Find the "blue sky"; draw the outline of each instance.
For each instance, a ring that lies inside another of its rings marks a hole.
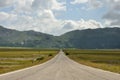
[[[111,27],[119,27],[120,25],[120,12],[119,14],[120,8],[120,0],[0,0],[0,25],[4,26],[4,27],[18,30],[22,31],[27,30],[34,30],[40,32],[56,35],[60,35],[66,32],[78,29],[80,30],[85,29],[90,29],[88,28],[94,29],[98,28]]]
[[[83,9],[81,8],[86,7],[86,4],[78,4],[74,5],[70,4],[70,0],[67,0],[67,5],[66,3],[67,7],[67,10],[60,13],[62,14],[59,16],[55,16],[59,19],[67,20],[65,19],[70,20],[81,20],[82,19],[87,20],[92,19],[102,22],[102,20],[103,22],[102,17],[107,11],[108,10],[106,6],[102,6],[101,8],[95,9],[86,10],[88,9]]]

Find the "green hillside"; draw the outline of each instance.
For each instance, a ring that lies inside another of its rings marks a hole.
[[[0,46],[3,47],[27,47],[44,48],[71,48],[92,49],[97,49],[95,48],[102,49],[116,49],[120,48],[120,28],[111,28],[95,29],[78,30],[77,30],[66,33],[60,36],[55,36],[39,32],[31,31],[33,30],[27,31],[20,31],[9,29],[3,28],[5,27],[0,26]]]

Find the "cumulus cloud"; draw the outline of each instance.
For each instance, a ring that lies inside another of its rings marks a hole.
[[[102,7],[102,3],[103,4],[101,1],[97,0],[89,0],[88,2],[90,3],[88,4],[91,10],[92,9],[96,9]]]
[[[103,16],[103,20],[104,18],[105,20],[106,27],[107,26],[119,27],[120,25],[120,1],[118,0],[109,0],[107,1],[109,9],[107,13]]]
[[[79,30],[86,29],[90,29],[88,28],[92,29],[101,28],[104,26],[100,25],[102,24],[94,20],[90,20],[86,21],[82,19],[78,21],[71,21],[73,20],[66,21],[66,23],[63,28],[64,29],[81,29]],[[69,26],[70,26],[70,27],[69,28]]]
[[[103,28],[103,27],[100,22],[94,21],[96,20],[90,20],[86,21],[84,20],[80,20],[82,21],[78,21],[79,29],[90,29]]]
[[[34,9],[37,8],[42,9],[46,9],[59,10],[65,10],[65,8],[64,3],[60,3],[56,0],[34,0],[32,4],[32,6]]]
[[[90,0],[75,0],[70,3],[72,4],[76,4],[85,3],[89,1]]]
[[[22,13],[22,12],[26,13],[31,11],[33,9],[31,7],[34,0],[15,0],[14,8],[14,12],[18,13]]]
[[[59,35],[60,35],[66,32],[78,29],[80,30],[85,29],[89,29],[89,28],[91,29],[100,28],[103,26],[100,23],[94,20],[90,20],[86,21],[82,19],[82,20],[77,21],[71,20],[57,20],[53,14],[54,13],[50,10],[44,10],[38,17],[34,17],[28,16],[23,15],[23,16],[11,14],[4,13],[0,13],[1,16],[3,16],[3,18],[1,18],[4,22],[4,19],[6,23],[7,21],[8,26],[9,24],[8,28],[16,29],[21,31],[26,30],[33,30],[42,32],[50,34]]]
[[[6,24],[7,22],[7,27],[9,28],[16,29],[21,31],[28,30],[33,30],[46,33],[52,34],[52,31],[55,30],[59,29],[59,23],[60,25],[61,21],[57,20],[54,15],[52,11],[50,10],[43,10],[39,15],[38,14],[36,18],[36,16],[22,15],[17,15],[4,13],[4,14],[2,12],[2,15],[4,18],[5,19],[1,19],[5,21]],[[7,16],[6,19],[3,15],[6,15],[4,16],[8,15]],[[13,15],[15,16],[12,16]]]
[[[0,7],[5,7],[10,5],[15,1],[13,0],[0,0]]]
[[[2,21],[6,20],[9,16],[10,15],[4,12],[0,12],[0,21]]]
[[[16,20],[16,16],[18,15],[13,14],[9,14],[5,12],[0,12],[0,23],[12,23],[13,20]]]
[[[39,19],[47,19],[56,20],[54,15],[52,11],[50,10],[44,10],[44,11],[40,13],[39,17],[41,18]]]
[[[65,10],[65,8],[64,3],[59,2],[56,0],[3,0],[5,1],[1,0],[0,5],[1,3],[0,7],[3,7],[8,6],[13,4],[14,9],[11,9],[13,10],[9,12],[1,11],[0,14],[0,23],[4,24],[9,28],[16,29],[21,31],[26,30],[33,30],[46,33],[57,35],[59,35],[72,30],[79,29],[79,30],[83,29],[87,29],[91,28],[92,29],[99,28],[103,27],[100,23],[94,20],[87,20],[89,21],[81,20],[76,21],[72,20],[61,20],[56,18],[53,12],[53,11],[58,10],[58,11]],[[76,0],[73,4],[79,3],[88,3],[88,0]],[[96,7],[98,7],[98,5],[94,5],[99,3],[100,2],[95,2],[93,5]],[[91,2],[90,4],[92,4]],[[13,1],[15,2],[12,2]]]
[[[53,10],[59,10],[57,11],[65,10],[65,6],[63,5],[66,3],[59,2],[56,0],[3,0],[5,1],[1,0],[0,1],[0,7],[3,8],[9,5],[12,5],[13,7],[13,9],[11,11],[7,12],[0,12],[0,24],[3,24],[9,28],[16,29],[21,31],[26,30],[33,30],[47,33],[51,33],[53,29],[57,29],[56,28],[57,27],[59,26],[57,25],[61,23],[61,21],[57,20],[54,15]],[[58,30],[59,28],[57,28]]]
[[[88,4],[84,6],[87,6],[87,9],[96,9],[102,7],[102,3],[103,4],[101,1],[97,0],[75,0],[70,3],[72,4]]]
[[[61,26],[63,27],[56,32],[61,32],[58,34],[55,35],[59,35],[69,31],[76,30],[90,29],[103,28],[102,24],[101,23],[94,20],[88,20],[86,21],[82,19],[78,21],[69,20],[65,20],[63,25]]]
[[[66,20],[65,23],[66,24],[64,24],[62,29],[66,29],[68,30],[75,29],[73,28],[79,25],[75,22],[76,21],[71,20]]]

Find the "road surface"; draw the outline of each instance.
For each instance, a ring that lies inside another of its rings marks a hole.
[[[25,69],[12,72],[0,75],[0,80],[120,80],[120,74],[110,72],[94,68],[79,64],[70,59],[66,56],[65,55],[63,51],[61,50],[54,58],[50,60],[45,63],[29,68]]]

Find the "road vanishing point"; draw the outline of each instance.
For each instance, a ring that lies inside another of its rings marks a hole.
[[[0,76],[0,80],[120,80],[120,74],[115,73],[107,71],[105,71],[103,70],[90,67],[80,64],[70,59],[66,56],[62,50],[60,50],[60,52],[52,59],[42,64],[28,68],[12,72],[7,73],[5,74],[1,74]]]

